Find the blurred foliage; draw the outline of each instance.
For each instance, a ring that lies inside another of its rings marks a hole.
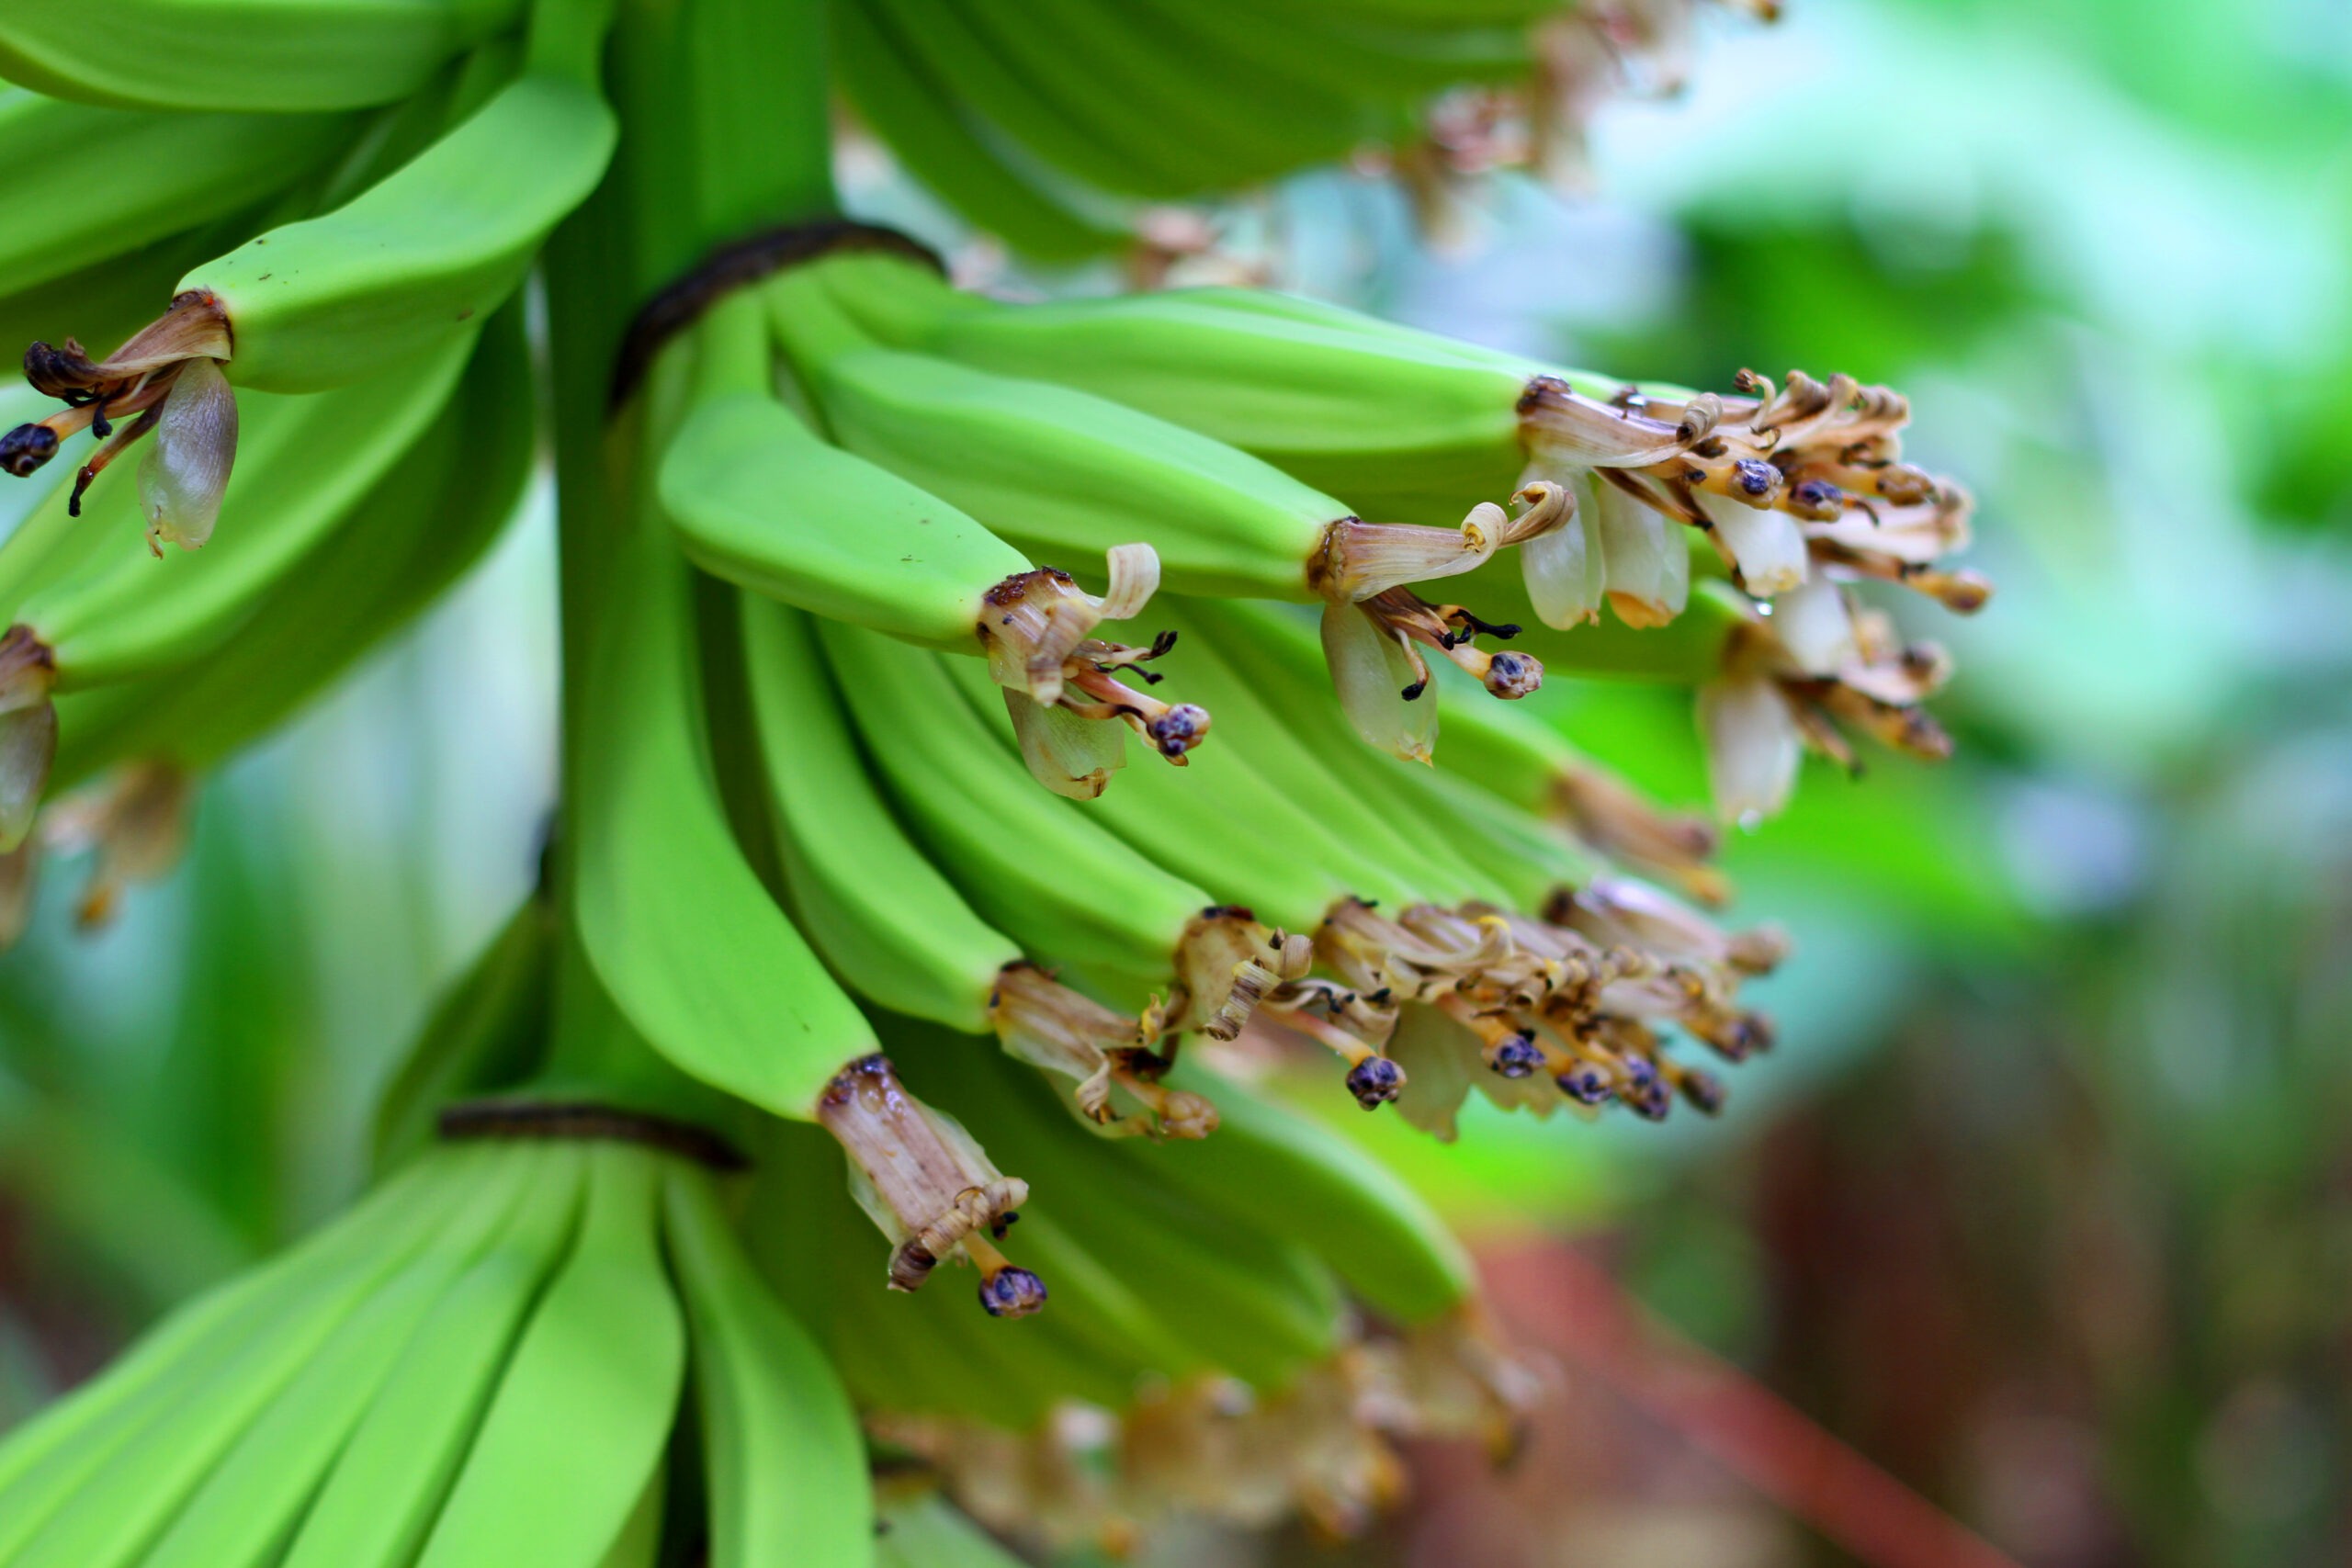
[[[1463,243],[1430,252],[1395,190],[1354,173],[1309,175],[1227,217],[1233,251],[1261,247],[1278,280],[1456,332],[1660,379],[1722,385],[1736,368],[1849,370],[1913,395],[1916,454],[1978,491],[1981,560],[2004,591],[1975,625],[1901,610],[1962,659],[1949,704],[1962,754],[1936,773],[1890,760],[1858,783],[1815,768],[1790,815],[1732,847],[1743,917],[1787,923],[1800,955],[1762,994],[1783,1025],[1780,1051],[1741,1070],[1720,1123],[1541,1125],[1474,1111],[1450,1149],[1347,1110],[1331,1112],[1485,1236],[1578,1234],[1652,1306],[2036,1567],[2337,1563],[2352,1557],[2352,22],[2340,0],[1796,0],[1778,28],[1715,28],[1684,100],[1611,110],[1594,134],[1593,196],[1565,201],[1520,178],[1467,193]],[[480,581],[325,708],[208,789],[189,863],[95,941],[65,932],[69,886],[49,887],[38,936],[0,964],[0,1426],[170,1300],[326,1213],[361,1180],[368,1096],[427,994],[526,885],[548,778],[545,537],[527,528]],[[1654,692],[1554,683],[1542,699],[1578,740],[1673,800],[1701,795],[1688,708]],[[1544,1561],[1634,1562],[1627,1507],[1696,1507],[1621,1467],[1546,1478]],[[1841,1561],[1754,1507],[1703,1517],[1764,1538],[1709,1561]],[[1464,1561],[1431,1513],[1366,1560]],[[877,214],[924,220],[918,202],[852,177]],[[1481,1562],[1539,1560],[1489,1518]],[[1578,1419],[1640,1423],[1587,1399]]]

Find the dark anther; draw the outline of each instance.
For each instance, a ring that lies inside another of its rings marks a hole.
[[[68,499],[68,515],[78,518],[81,514],[81,502],[86,491],[96,476],[98,469],[85,464],[76,474]]]
[[[1155,635],[1146,658],[1156,659],[1163,656],[1172,649],[1178,642],[1179,633],[1172,629],[1165,629]]]
[[[1001,1240],[1021,1217],[1017,1209],[999,1214],[989,1224],[989,1234],[993,1238]]]
[[[14,477],[28,477],[44,466],[55,456],[59,446],[59,438],[54,431],[40,423],[28,423],[17,426],[0,437],[0,468]]]
[[[1199,742],[1209,728],[1209,714],[1197,705],[1179,704],[1170,707],[1147,726],[1148,734],[1161,753],[1171,758],[1181,756]]]
[[[1726,1090],[1720,1078],[1706,1072],[1693,1069],[1683,1072],[1679,1086],[1684,1098],[1694,1109],[1709,1116],[1719,1114],[1725,1103]]]
[[[1165,678],[1164,672],[1149,671],[1138,668],[1136,672],[1148,685],[1155,685],[1162,682]]]
[[[1694,455],[1711,460],[1724,457],[1728,449],[1724,440],[1719,436],[1712,436],[1695,445],[1691,449]]]
[[[1490,694],[1508,701],[1526,696],[1540,688],[1544,671],[1542,664],[1532,657],[1514,652],[1497,654],[1490,661],[1483,682]]]
[[[1358,1063],[1347,1075],[1346,1085],[1363,1109],[1371,1111],[1397,1098],[1405,1082],[1404,1074],[1395,1062],[1383,1056],[1370,1056]]]
[[[1555,1085],[1569,1098],[1586,1106],[1597,1106],[1606,1101],[1611,1096],[1607,1076],[1598,1067],[1590,1064],[1580,1064],[1555,1077]]]
[[[1825,479],[1810,479],[1798,483],[1790,493],[1791,510],[1807,520],[1827,522],[1836,520],[1842,513],[1846,500],[1845,492],[1837,485]]]
[[[1505,1042],[1496,1049],[1491,1067],[1498,1075],[1508,1079],[1520,1079],[1531,1076],[1544,1065],[1543,1054],[1527,1035],[1520,1034]]]
[[[1401,696],[1408,702],[1418,700],[1423,694],[1428,683],[1426,678],[1414,682],[1401,689]]]
[[[1007,1266],[984,1280],[978,1289],[978,1299],[985,1311],[994,1317],[1018,1317],[1034,1314],[1044,1306],[1047,1298],[1046,1287],[1036,1275],[1025,1269]]]
[[[1647,1121],[1657,1122],[1665,1120],[1671,1110],[1671,1097],[1663,1083],[1655,1081],[1638,1092],[1629,1089],[1620,1096],[1623,1101],[1635,1114]]]

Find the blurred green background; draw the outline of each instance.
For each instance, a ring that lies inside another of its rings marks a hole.
[[[1939,709],[1962,744],[1940,771],[1884,759],[1860,783],[1816,767],[1791,813],[1732,847],[1740,919],[1786,923],[1800,953],[1763,991],[1783,1044],[1740,1072],[1721,1122],[1544,1124],[1474,1112],[1446,1149],[1383,1117],[1342,1119],[1425,1186],[1497,1259],[1571,1245],[1673,1326],[2035,1568],[2128,1564],[2332,1564],[2352,1560],[2352,10],[2342,0],[1795,0],[1778,27],[1704,15],[1685,94],[1603,110],[1580,193],[1508,175],[1458,192],[1444,243],[1426,244],[1396,189],[1364,174],[1318,173],[1221,215],[1234,254],[1267,257],[1273,280],[1455,333],[1633,376],[1723,387],[1736,369],[1849,371],[1912,396],[1911,455],[1978,494],[1977,564],[2002,592],[1973,623],[1900,604],[1907,626],[1953,646],[1962,672]],[[80,867],[51,863],[33,933],[0,964],[0,1427],[89,1369],[165,1303],[317,1222],[360,1184],[370,1094],[429,998],[527,885],[551,782],[552,599],[543,502],[464,592],[298,726],[208,785],[187,863],[94,937],[71,931]],[[1498,1480],[1450,1452],[1419,1454],[1419,1501],[1360,1562],[1776,1564],[1856,1561],[1697,1454],[1692,1435],[1575,1369],[1519,1472]],[[1687,699],[1555,682],[1542,699],[1581,742],[1675,801],[1700,797]],[[845,180],[858,205],[950,237],[935,210],[858,158]],[[1291,1540],[1189,1545],[1220,1562],[1293,1562],[1312,1549]],[[1505,1311],[1541,1322],[1554,1303],[1499,1268]]]

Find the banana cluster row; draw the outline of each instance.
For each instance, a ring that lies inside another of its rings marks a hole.
[[[944,0],[834,0],[830,14],[841,84],[862,120],[907,170],[970,222],[1032,256],[1058,261],[1127,249],[1136,240],[1179,252],[1193,239],[1148,204],[1183,201],[1256,184],[1304,165],[1351,157],[1384,160],[1419,191],[1451,167],[1495,162],[1498,121],[1518,128],[1513,161],[1526,161],[1526,139],[1566,144],[1597,99],[1622,85],[1626,59],[1675,56],[1692,0],[1645,0],[1640,6],[1565,6],[1558,0],[1304,0],[1243,11],[1157,0],[1049,0],[1018,10]]]
[[[343,1218],[277,1261],[183,1306],[89,1388],[14,1436],[0,1452],[0,1560],[25,1564],[434,1564],[655,1563],[666,1517],[685,1518],[715,1562],[870,1562],[875,1517],[854,1415],[825,1357],[760,1282],[726,1216],[709,1171],[627,1142],[449,1145],[414,1162]],[[695,1431],[701,1463],[691,1478],[664,1461],[681,1422]]]

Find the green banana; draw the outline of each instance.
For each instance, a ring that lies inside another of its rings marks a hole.
[[[416,1335],[478,1258],[490,1249],[531,1184],[545,1175],[546,1161],[531,1150],[490,1168],[447,1213],[444,1227],[416,1257],[351,1315],[213,1467],[152,1546],[124,1558],[150,1568],[240,1568],[275,1563],[348,1438]]]
[[[1358,748],[1337,713],[1299,667],[1314,655],[1306,628],[1273,605],[1195,602],[1187,604],[1190,618],[1205,626],[1210,636],[1231,657],[1245,660],[1271,700],[1279,704],[1299,731],[1323,750],[1352,749],[1361,761],[1348,771],[1348,780],[1411,835],[1453,849],[1480,880],[1480,896],[1524,908],[1537,908],[1545,893],[1572,867],[1589,873],[1570,849],[1531,820],[1511,821],[1510,806],[1498,798],[1461,795],[1454,778]]]
[[[1386,901],[1415,901],[1424,895],[1394,868],[1355,846],[1322,820],[1308,803],[1271,786],[1239,748],[1221,747],[1194,760],[1182,774],[1147,769],[1084,807],[1139,853],[1156,861],[1172,875],[1194,876],[1216,887],[1227,900],[1245,905],[1261,918],[1292,929],[1310,929],[1335,900],[1353,897]],[[959,686],[976,718],[985,722],[988,694],[960,661],[945,660],[942,665]]]
[[[744,650],[775,840],[787,891],[806,930],[830,964],[852,987],[883,1006],[973,1033],[989,1027],[989,998],[1001,970],[1023,957],[1018,944],[989,927],[906,835],[871,784],[823,665],[823,655],[807,622],[790,608],[747,598],[742,603]]]
[[[0,296],[19,293],[211,221],[252,204],[255,194],[291,183],[352,141],[359,129],[351,117],[331,114],[164,114],[123,111],[60,101],[20,89],[0,89],[0,165],[11,173],[0,197]]]
[[[1401,109],[1412,100],[1465,83],[1503,81],[1525,75],[1532,61],[1526,28],[1491,22],[1469,24],[1452,17],[1431,27],[1357,13],[1323,14],[1299,7],[1260,7],[1246,16],[1201,13],[1186,8],[1177,0],[1148,0],[1149,9],[1211,33],[1200,52],[1213,52],[1219,62],[1244,59],[1288,87],[1327,88],[1334,81],[1375,92]],[[1289,90],[1263,83],[1261,90]]]
[[[1149,1149],[1150,1176],[1216,1212],[1233,1225],[1261,1228],[1311,1251],[1374,1310],[1402,1325],[1427,1322],[1464,1302],[1476,1288],[1468,1255],[1428,1203],[1363,1148],[1306,1118],[1189,1062],[1178,1069],[1178,1080],[1216,1100],[1222,1118],[1218,1135],[1197,1149]]]
[[[524,1561],[548,1568],[594,1568],[621,1534],[667,1442],[684,1371],[684,1334],[680,1307],[660,1258],[658,1206],[665,1157],[627,1144],[597,1144],[586,1151],[588,1195],[578,1237],[525,1328],[437,1520],[416,1560],[420,1568],[503,1568]]]
[[[97,1379],[9,1434],[0,1449],[0,1551],[12,1551],[42,1521],[32,1499],[79,1480],[107,1443],[119,1443],[153,1406],[159,1388],[175,1389],[189,1367],[209,1361],[243,1337],[246,1314],[272,1311],[398,1236],[418,1192],[430,1187],[419,1175],[409,1173],[378,1190],[326,1231],[263,1269],[240,1276],[180,1307]]]
[[[617,130],[610,110],[589,84],[545,70],[526,72],[420,154],[338,209],[266,232],[182,277],[176,292],[209,297],[231,335],[230,376],[237,386],[266,391],[313,392],[361,380],[430,346],[469,333],[517,288],[549,231],[593,190],[611,155]]]
[[[476,1161],[444,1160],[400,1187],[401,1203],[372,1203],[269,1272],[277,1288],[250,1301],[213,1336],[199,1357],[187,1346],[164,1380],[92,1419],[27,1471],[0,1500],[0,1546],[13,1568],[88,1568],[121,1561],[149,1541],[177,1504],[346,1319],[426,1241],[477,1172]]]
[[[662,460],[661,495],[689,558],[706,570],[798,608],[933,646],[972,652],[989,589],[1031,569],[1027,559],[967,515],[883,468],[822,441],[798,418],[765,393],[747,390],[703,403],[693,412]]]
[[[842,622],[824,621],[817,626],[839,691],[877,769],[911,827],[983,918],[1033,952],[1064,962],[1146,979],[1163,975],[1190,922],[1220,900],[1140,855],[1071,804],[1037,792],[1019,764],[965,700],[940,657]],[[939,781],[956,780],[957,798],[941,792]]]
[[[664,1180],[664,1230],[667,1250],[686,1309],[708,1496],[711,1568],[781,1568],[804,1561],[853,1567],[873,1560],[875,1527],[863,1440],[853,1408],[823,1355],[752,1273],[723,1220],[707,1177],[673,1167]]]
[[[992,1032],[1008,1052],[1039,1068],[1073,1078],[1079,1109],[1098,1122],[1117,1120],[1110,1098],[1114,1084],[1148,1111],[1155,1127],[1186,1137],[1205,1132],[1200,1107],[1168,1096],[1129,1070],[1121,1051],[1150,1044],[1145,1022],[1091,1002],[1029,964],[1018,943],[987,925],[909,837],[880,796],[825,671],[823,654],[806,619],[787,608],[746,599],[742,607],[753,726],[761,750],[774,840],[791,905],[820,953],[850,987],[884,1008],[971,1033]]]
[[[950,87],[968,109],[1029,158],[1101,191],[1158,198],[1178,198],[1197,195],[1210,185],[1204,164],[1154,137],[1153,127],[1140,117],[1124,117],[1115,105],[1094,103],[1038,77],[1026,59],[1022,28],[990,28],[978,8],[935,0],[869,0],[887,22],[896,44],[922,70]]]
[[[1197,29],[1166,24],[1142,5],[1101,6],[1087,0],[1025,0],[1018,6],[983,5],[967,8],[971,24],[1076,133],[1117,154],[1124,178],[1102,181],[1106,189],[1134,191],[1140,176],[1166,171],[1182,195],[1238,188],[1306,163],[1339,157],[1383,129],[1377,105],[1332,88],[1333,78],[1273,91],[1241,61],[1204,59]],[[1176,77],[1166,69],[1170,58],[1191,59],[1199,69]]]
[[[393,102],[418,89],[443,62],[516,20],[523,0],[94,0],[79,8],[13,7],[0,20],[0,77],[58,98],[171,109],[240,110],[260,104],[286,113],[350,108]]]
[[[1371,853],[1377,863],[1398,870],[1425,897],[1445,904],[1489,894],[1479,876],[1444,839],[1408,830],[1380,802],[1361,791],[1351,742],[1336,751],[1316,739],[1317,720],[1273,699],[1269,685],[1247,673],[1231,649],[1193,615],[1194,601],[1170,596],[1161,602],[1166,622],[1185,638],[1187,673],[1197,679],[1197,694],[1215,705],[1232,750],[1247,759],[1274,791],[1294,801],[1310,804],[1317,818]],[[1331,700],[1309,669],[1290,683],[1315,716],[1321,716]],[[1478,702],[1467,705],[1481,711],[1506,705]],[[1262,671],[1264,665],[1253,658],[1246,668]],[[1315,656],[1309,645],[1298,650],[1304,658]]]
[[[326,397],[246,400],[235,524],[196,562],[157,564],[148,538],[121,530],[86,541],[76,567],[24,597],[15,615],[51,650],[61,692],[127,680],[201,656],[231,636],[254,608],[411,451],[453,394],[475,344],[470,333],[413,364]],[[118,475],[112,488],[126,489],[130,478]]]
[[[1159,552],[1169,586],[1181,592],[1303,599],[1318,596],[1311,577],[1331,525],[1351,515],[1348,507],[1227,446],[1098,397],[1042,382],[1010,379],[925,355],[858,345],[826,321],[825,267],[806,267],[766,284],[779,333],[813,390],[835,440],[973,514],[984,525],[1040,558],[1091,558],[1127,537],[1144,536]]]
[[[1661,809],[1637,790],[1570,743],[1550,719],[1501,705],[1471,703],[1455,709],[1447,748],[1437,758],[1439,767],[1498,795],[1520,811],[1558,824],[1595,854],[1650,875],[1675,882],[1703,903],[1718,906],[1730,897],[1729,882],[1711,863],[1720,847],[1715,828],[1700,816]]]
[[[1458,517],[1469,502],[1510,492],[1528,460],[1518,404],[1531,379],[1547,367],[1291,298],[1236,289],[1207,289],[1005,307],[955,295],[913,265],[872,256],[832,271],[844,303],[863,324],[901,344],[1005,377],[1072,388],[1250,453],[1308,485],[1345,497],[1371,516],[1422,521]]]
[[[413,1562],[473,1443],[474,1435],[548,1281],[570,1254],[587,1181],[587,1149],[572,1145],[548,1149],[523,1203],[489,1253],[477,1260],[403,1349],[400,1360],[334,1462],[284,1557],[283,1568],[404,1568]]]
[[[868,0],[835,0],[831,8],[831,39],[839,86],[867,125],[885,141],[909,174],[974,224],[1001,236],[1017,250],[1044,262],[1069,261],[1093,256],[1132,243],[1132,236],[1118,227],[1096,221],[999,150],[976,126],[960,100],[955,75],[942,79],[901,44],[891,22]]]
[[[700,755],[698,684],[689,655],[685,570],[643,506],[627,571],[616,576],[622,601],[608,612],[587,705],[592,728],[577,741],[582,760],[576,821],[576,916],[582,946],[603,984],[637,1031],[686,1072],[779,1114],[807,1118],[840,1066],[874,1049],[871,1027],[834,983],[742,856]]]
[[[1302,1249],[1258,1230],[1224,1224],[1166,1191],[1158,1181],[1063,1117],[1045,1111],[1001,1063],[976,1061],[961,1079],[958,1102],[983,1140],[1020,1152],[1023,1168],[1035,1173],[1030,1212],[1054,1222],[1145,1303],[1163,1331],[1190,1345],[1203,1359],[1261,1389],[1285,1386],[1302,1365],[1330,1353],[1340,1327],[1337,1292],[1329,1275]]]

